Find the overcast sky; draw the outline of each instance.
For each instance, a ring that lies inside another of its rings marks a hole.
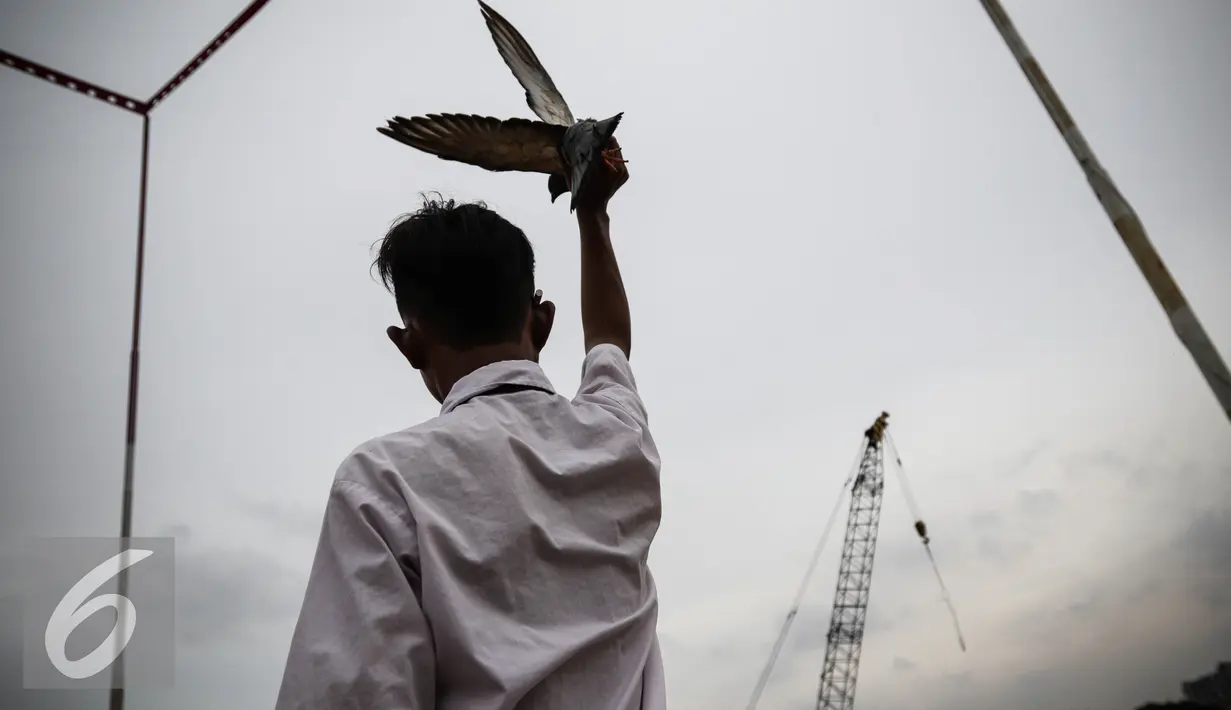
[[[633,307],[637,346],[633,360],[663,458],[664,519],[650,559],[661,593],[660,628],[673,709],[743,708],[868,423],[885,409],[965,629],[970,651],[961,654],[895,478],[889,479],[857,696],[861,707],[1125,710],[1178,695],[1179,684],[1231,658],[1231,429],[1012,58],[976,0],[918,2],[505,0],[495,4],[528,38],[579,116],[626,113],[619,132],[633,178],[613,203],[613,232]],[[334,468],[356,444],[434,416],[437,406],[382,333],[397,318],[392,300],[369,276],[370,246],[423,189],[487,202],[524,229],[537,247],[539,284],[560,309],[543,365],[562,393],[577,387],[582,351],[575,228],[564,204],[549,205],[545,177],[487,173],[422,155],[374,132],[388,116],[438,112],[531,116],[472,2],[277,0],[154,113],[134,533],[177,536],[179,639],[175,690],[130,693],[130,710],[260,710],[273,704]],[[118,532],[141,125],[138,117],[8,70],[0,71],[0,473],[0,564],[10,570],[22,536],[109,536]],[[1231,3],[1214,0],[1015,0],[1005,5],[1102,160],[1142,217],[1156,245],[1222,353],[1231,356],[1231,44]],[[76,0],[2,0],[0,47],[131,95],[149,96],[244,6],[244,1],[87,3]],[[761,707],[803,710],[815,702],[841,529],[832,538]],[[103,710],[105,695],[20,692],[17,580],[0,575],[0,706]]]

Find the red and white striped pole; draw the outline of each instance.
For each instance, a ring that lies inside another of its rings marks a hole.
[[[120,538],[132,537],[133,501],[137,420],[140,338],[144,273],[145,237],[149,159],[150,112],[181,85],[267,4],[270,0],[254,0],[225,28],[186,64],[147,101],[141,101],[118,93],[0,49],[0,63],[29,75],[80,93],[141,116],[143,129],[133,310],[126,420]],[[123,668],[122,654],[113,665],[113,680],[108,710],[123,710],[125,695],[121,683]],[[128,571],[125,567],[118,578],[119,595],[126,596],[128,587]]]
[[[1092,188],[1121,238],[1167,315],[1179,339],[1189,351],[1227,417],[1231,421],[1231,373],[1148,238],[1142,222],[1099,162],[1074,121],[998,0],[979,0],[1003,38],[1085,174]]]

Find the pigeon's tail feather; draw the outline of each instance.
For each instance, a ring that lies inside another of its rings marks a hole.
[[[623,116],[622,112],[601,121],[585,120],[577,123],[566,133],[563,148],[565,160],[571,172],[570,184],[572,195],[570,206],[570,212],[576,209],[579,194],[583,193],[586,184],[597,162],[601,160],[602,151],[606,149]]]
[[[611,138],[622,119],[623,111],[613,116],[596,123],[596,127],[601,135],[604,144]]]

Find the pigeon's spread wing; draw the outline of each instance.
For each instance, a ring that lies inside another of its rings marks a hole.
[[[478,0],[487,25],[500,54],[526,92],[527,103],[534,113],[545,122],[569,127],[575,122],[572,112],[547,72],[523,36],[504,18],[483,2]]]
[[[445,114],[430,114],[410,118],[396,117],[388,122],[388,126],[376,129],[381,133],[400,142],[443,159],[466,163],[494,171],[517,171],[553,174],[564,170],[558,152],[566,128],[546,123],[517,118],[505,120],[471,115]]]

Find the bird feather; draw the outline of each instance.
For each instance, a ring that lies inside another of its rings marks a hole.
[[[548,123],[569,127],[576,121],[564,98],[524,37],[505,19],[485,3],[479,0],[480,7],[489,30],[500,54],[526,92],[526,102],[538,117]]]
[[[493,171],[514,171],[556,174],[565,170],[558,151],[566,129],[558,125],[518,118],[502,120],[490,117],[456,114],[430,114],[410,118],[396,117],[388,121],[388,126],[377,128],[378,132],[400,142],[443,159],[465,163]]]

